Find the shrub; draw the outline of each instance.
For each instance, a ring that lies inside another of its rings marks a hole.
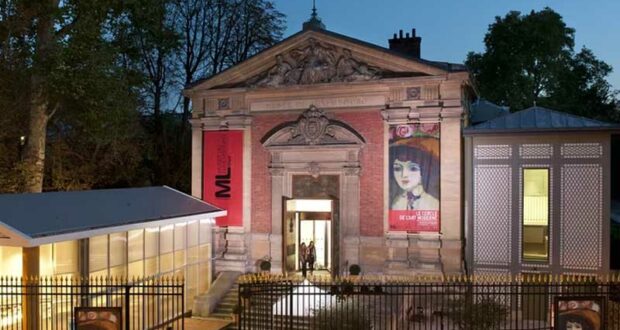
[[[356,264],[352,264],[349,268],[349,271],[350,275],[359,275],[361,272],[361,268],[360,266]]]
[[[314,310],[314,317],[310,329],[315,330],[357,330],[372,329],[372,321],[368,315],[372,315],[368,308],[364,308],[359,302],[348,301],[343,303],[337,303],[331,306]]]
[[[453,321],[460,329],[475,330],[497,329],[506,318],[509,312],[508,307],[495,301],[489,297],[484,297],[475,302],[464,297],[448,302],[448,308],[445,315]]]
[[[271,263],[269,261],[265,260],[263,260],[262,262],[261,260],[260,267],[261,271],[270,271],[271,267]]]

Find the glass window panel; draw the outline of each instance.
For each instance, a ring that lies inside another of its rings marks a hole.
[[[74,240],[75,241],[69,241],[57,243],[54,243],[53,248],[55,268],[54,275],[62,275],[77,274],[79,273],[78,266],[78,241]]]
[[[210,280],[209,263],[201,263],[200,265],[199,263],[198,285],[198,294],[202,294],[206,292],[209,288],[210,284]]]
[[[153,228],[147,228],[145,231],[145,258],[155,257],[159,255],[159,227]]]
[[[198,227],[198,221],[193,221],[188,223],[187,234],[187,243],[188,247],[198,246],[198,238],[199,232]]]
[[[159,272],[158,257],[151,257],[153,258],[149,258],[145,259],[145,276],[148,277],[157,275]]]
[[[174,268],[177,269],[178,269],[185,266],[185,251],[183,250],[179,251],[176,251],[174,254]]]
[[[124,265],[121,266],[113,267],[110,268],[110,277],[125,277],[127,276],[126,271],[126,266]]]
[[[523,230],[522,240],[523,257],[525,260],[542,261],[547,261],[549,248],[548,243],[549,203],[549,169],[536,169],[532,168],[523,170]]]
[[[199,223],[200,231],[200,236],[199,240],[200,244],[212,243],[211,242],[211,231],[212,227],[211,224],[211,220],[200,220],[200,225]]]
[[[211,256],[210,244],[205,244],[200,246],[199,256],[199,260],[202,262],[203,261],[209,261]]]
[[[192,306],[194,301],[195,296],[199,293],[197,292],[198,284],[198,265],[187,266],[187,271],[185,281],[187,290],[186,293],[186,306]],[[192,307],[188,307],[189,310]]]
[[[94,272],[104,269],[108,267],[108,235],[102,235],[89,238],[89,271]]]
[[[54,269],[52,249],[52,244],[46,244],[40,246],[39,255],[40,253],[40,260],[39,264],[41,276],[50,276],[54,275]]]
[[[167,226],[161,227],[160,236],[160,254],[165,254],[171,252],[172,252],[173,244],[173,227],[174,226],[171,225]]]
[[[174,247],[175,251],[185,249],[186,245],[186,233],[187,227],[185,223],[180,223],[182,224],[177,224],[175,225],[174,234]]]
[[[90,276],[92,279],[99,278],[106,278],[108,275],[108,269],[103,269],[105,270],[102,270],[94,272],[90,272]]]
[[[22,275],[22,248],[18,247],[12,247],[0,246],[0,275],[5,276],[18,276],[18,277]]]
[[[192,247],[187,249],[187,263],[189,264],[193,264],[198,262],[199,260],[199,247]]]
[[[173,274],[174,279],[181,280],[183,280],[185,277],[185,268],[180,268],[182,269],[176,269]]]
[[[165,273],[173,270],[173,254],[171,253],[167,253],[169,254],[164,254],[160,256],[160,271],[161,273]]]
[[[144,230],[140,229],[141,230],[133,230],[128,232],[128,261],[131,262],[143,259],[144,243]]]
[[[126,232],[121,232],[123,233],[118,233],[110,234],[110,267],[114,267],[124,265],[126,264],[127,252],[127,237]]]
[[[144,262],[142,260],[138,261],[132,262],[128,264],[128,277],[130,278],[134,278],[134,277],[138,278],[142,278],[144,275]]]

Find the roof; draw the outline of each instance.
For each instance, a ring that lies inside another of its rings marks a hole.
[[[484,99],[477,99],[472,105],[470,115],[470,120],[473,125],[475,125],[495,118],[509,114],[509,107],[501,106],[495,104]]]
[[[569,131],[605,131],[620,130],[620,126],[618,125],[552,110],[535,106],[530,108],[495,118],[479,124],[464,129],[464,135],[478,134],[513,133],[544,132]]]
[[[345,40],[358,45],[376,50],[411,61],[423,64],[448,72],[458,72],[467,71],[465,64],[448,63],[450,62],[432,61],[418,58],[377,45],[344,35],[324,29],[313,27],[309,27],[308,29],[302,30],[259,52],[251,56],[242,62],[228,68],[214,75],[202,78],[190,83],[185,86],[185,89],[190,89],[204,82],[222,74],[247,61],[260,56],[264,53],[269,51],[273,48],[292,39],[294,39],[310,31]]]
[[[186,221],[190,219],[204,219],[227,215],[225,211],[174,189],[165,186],[158,187],[94,190],[84,191],[11,194],[0,195],[0,245],[34,246],[58,241],[83,238],[112,232],[116,232]]]

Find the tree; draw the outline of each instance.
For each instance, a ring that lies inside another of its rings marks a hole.
[[[68,0],[0,0],[0,136],[0,192],[39,192],[43,190],[65,190],[166,184],[187,191],[190,185],[191,136],[186,123],[191,113],[189,99],[183,99],[183,113],[177,113],[184,87],[198,78],[215,74],[280,40],[284,26],[283,15],[276,10],[271,1],[231,0],[126,0],[94,0],[90,1]]]
[[[135,96],[131,89],[127,72],[117,65],[119,49],[115,47],[115,21],[123,12],[118,2],[110,0],[92,1],[25,1],[15,0],[0,2],[0,71],[7,74],[1,82],[0,103],[4,114],[8,114],[10,125],[16,127],[10,134],[8,146],[12,146],[14,141],[25,141],[17,149],[17,156],[6,158],[2,155],[0,166],[7,166],[13,169],[1,189],[5,191],[40,192],[45,187],[49,189],[65,189],[67,185],[58,183],[48,160],[50,154],[57,160],[78,159],[87,155],[90,162],[101,160],[93,156],[99,154],[83,144],[92,140],[84,134],[99,138],[95,144],[101,149],[123,145],[125,135],[111,136],[116,132],[106,125],[111,118],[136,122]],[[67,172],[77,182],[79,173],[71,166]],[[98,178],[104,176],[102,171],[91,170],[91,176]],[[98,179],[79,186],[79,188],[90,188]],[[60,143],[65,143],[66,148],[59,148]]]
[[[275,8],[273,2],[262,0],[176,0],[176,7],[180,17],[177,27],[178,32],[182,37],[181,41],[182,45],[179,55],[179,60],[183,67],[183,87],[188,85],[200,77],[215,75],[226,68],[241,62],[260,51],[273,45],[281,39],[285,26],[284,15]],[[184,96],[183,103],[183,124],[190,118],[190,99]]]
[[[526,15],[513,10],[503,17],[496,17],[484,39],[485,53],[469,53],[466,62],[481,96],[500,105],[510,106],[512,110],[521,110],[535,104],[580,115],[610,120],[615,118],[614,107],[615,95],[606,79],[612,67],[597,59],[589,49],[584,48],[576,55],[574,49],[574,29],[566,26],[561,16],[549,7],[537,12],[533,11]]]

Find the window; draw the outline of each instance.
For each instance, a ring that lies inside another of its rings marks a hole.
[[[549,241],[548,237],[549,217],[549,169],[545,168],[529,168],[523,170],[523,215],[522,230],[523,228],[522,243],[523,259],[527,261],[548,261],[549,253]]]
[[[103,270],[105,270],[105,274],[102,275],[107,275],[108,261],[108,235],[103,235],[89,238],[89,271],[92,273]],[[98,276],[103,274],[102,273],[98,273],[96,274],[90,274]]]

